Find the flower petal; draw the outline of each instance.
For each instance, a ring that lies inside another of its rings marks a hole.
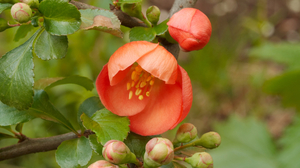
[[[96,80],[96,87],[101,101],[104,106],[109,110],[115,114],[121,116],[131,116],[136,114],[142,111],[145,107],[148,102],[149,98],[147,97],[146,96],[143,100],[139,100],[136,95],[131,98],[133,99],[129,99],[129,92],[127,89],[127,79],[130,78],[130,74],[127,74],[122,81],[117,84],[118,85],[111,86],[110,83],[108,75],[108,67],[109,66],[105,65]],[[129,70],[132,67],[128,67]]]
[[[196,12],[192,19],[190,31],[190,33],[194,36],[200,41],[205,44],[208,43],[209,40],[211,35],[212,29],[210,21],[208,17],[202,12],[198,10],[196,10]],[[203,48],[205,45],[202,47]]]
[[[109,76],[110,83],[112,86],[116,84],[122,80],[122,79],[118,77],[116,79],[115,76],[120,72],[118,71],[123,71],[133,64],[135,62],[141,57],[155,49],[158,45],[158,44],[151,43],[146,41],[135,41],[126,44],[121,47],[111,56],[107,65],[108,65],[109,72],[108,76]]]
[[[183,31],[188,32],[190,31],[192,17],[193,17],[197,10],[198,9],[192,8],[185,8],[176,13],[172,16],[167,24],[169,26],[179,29]],[[183,23],[185,24],[182,24]]]
[[[182,67],[178,65],[178,78],[176,82],[180,84],[182,89],[182,112],[178,121],[174,125],[174,126],[170,128],[172,129],[184,119],[188,114],[192,105],[193,97],[192,87],[190,79],[187,73]]]
[[[177,79],[177,61],[174,56],[163,47],[161,46],[157,46],[156,48],[139,59],[138,58],[137,62],[141,67],[152,75],[159,79],[160,79],[166,82],[166,84],[174,84],[176,79]]]
[[[144,110],[136,115],[129,117],[130,121],[130,127],[131,131],[144,136],[155,135],[160,134],[170,129],[179,119],[181,114],[182,106],[182,92],[179,84],[170,85],[164,84],[159,85],[161,86],[156,86],[155,90],[152,90],[150,97],[149,103]],[[155,95],[152,94],[155,93]]]

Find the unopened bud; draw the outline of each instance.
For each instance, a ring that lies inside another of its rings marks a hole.
[[[2,18],[0,18],[0,32],[1,32],[9,28],[11,27],[8,25],[6,20]]]
[[[152,24],[156,25],[159,20],[160,14],[160,9],[156,6],[151,6],[147,9],[146,14],[147,18]]]
[[[30,6],[34,8],[38,8],[39,4],[39,0],[19,0],[22,2],[29,5]]]
[[[170,140],[163,138],[152,138],[146,145],[146,151],[144,157],[144,167],[148,168],[157,167],[162,166],[160,165],[165,165],[169,163],[173,160],[174,156],[174,150],[172,142]]]
[[[218,147],[221,143],[221,137],[218,133],[214,132],[210,132],[203,134],[200,139],[199,139],[194,143],[198,146],[203,146],[205,148],[212,149]]]
[[[194,139],[197,135],[197,131],[196,127],[192,124],[188,123],[185,123],[181,125],[177,131],[174,141],[174,145],[176,143],[185,143],[189,142]]]
[[[124,142],[116,140],[109,140],[104,146],[102,150],[102,154],[104,158],[108,161],[112,163],[119,164],[128,163],[132,163],[136,162],[136,157],[125,144]]]
[[[100,161],[95,162],[88,167],[89,168],[119,168],[119,166],[113,164],[107,161],[103,160],[98,160]]]
[[[210,154],[209,154],[205,152],[198,152],[200,153],[196,153],[191,157],[185,159],[185,162],[189,163],[193,168],[213,168],[213,160]]]
[[[144,19],[144,15],[142,13],[141,3],[125,3],[121,5],[121,10],[127,14],[133,17],[140,18],[138,19],[142,20]]]
[[[11,9],[11,13],[12,17],[18,22],[21,23],[25,23],[29,21],[32,15],[32,11],[29,5],[28,5],[24,3],[17,3],[13,5]]]

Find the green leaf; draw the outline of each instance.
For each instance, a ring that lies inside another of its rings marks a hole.
[[[300,146],[299,142],[300,134],[300,118],[298,115],[297,118],[296,118],[291,126],[287,128],[284,134],[280,140],[281,141],[279,141],[282,148],[282,149],[278,156],[278,160],[280,163],[282,168],[284,167],[293,168],[299,168],[300,166],[300,160],[298,159],[300,155]]]
[[[103,31],[122,38],[123,36],[123,34],[120,28],[121,23],[118,18],[113,12],[107,10],[101,9],[103,10],[97,9],[83,9],[85,10],[80,10],[82,23],[80,27],[81,29],[88,30],[92,29],[95,30]]]
[[[153,28],[156,33],[156,35],[162,35],[166,32],[168,31],[168,27],[167,22],[170,20],[168,19],[164,21],[156,26],[153,27]]]
[[[155,137],[153,136],[142,136],[134,133],[130,133],[124,141],[124,143],[128,146],[131,151],[132,152],[138,157],[143,157],[145,152],[145,147],[148,141]]]
[[[44,28],[39,34],[35,40],[33,46],[33,54],[43,60],[59,59],[64,58],[67,52],[68,46],[68,40],[67,36],[56,36],[49,34]]]
[[[235,167],[252,168],[256,167],[265,168],[275,168],[279,165],[275,158],[276,154],[276,148],[272,141],[271,136],[266,127],[262,122],[260,122],[253,118],[241,119],[233,116],[225,123],[217,124],[215,131],[219,133],[222,138],[222,142],[220,146],[210,152],[214,160],[214,167],[230,168]]]
[[[13,40],[16,42],[17,42],[21,39],[25,37],[26,37],[27,34],[32,30],[33,30],[34,27],[30,24],[28,25],[21,25],[18,29]]]
[[[63,168],[74,168],[80,166],[78,165],[83,166],[87,165],[92,155],[92,150],[90,146],[89,141],[86,137],[82,136],[79,138],[65,141],[60,144],[55,154],[56,160],[59,165]]]
[[[92,130],[96,134],[98,138],[98,142],[99,142],[103,145],[108,141],[113,139],[122,141],[127,137],[129,130],[130,132],[129,125],[129,119],[126,117],[117,116],[106,109],[102,109],[93,114],[91,118],[89,118],[84,112],[81,116],[81,119],[86,129],[88,129]]]
[[[277,62],[282,63],[288,66],[289,66],[290,69],[299,69],[300,67],[299,55],[300,51],[300,44],[284,43],[280,43],[274,44],[270,43],[266,43],[262,45],[251,49],[249,53],[252,57],[253,56],[264,59],[272,60]]]
[[[92,117],[92,115],[97,111],[104,108],[104,107],[101,102],[99,98],[100,97],[91,97],[87,99],[80,105],[80,106],[78,110],[77,117],[78,122],[81,127],[83,127],[82,122],[80,118],[80,117],[84,112],[88,117]]]
[[[95,153],[99,154],[98,155],[102,156],[102,151],[103,145],[97,141],[97,136],[94,134],[90,135],[89,136],[89,141],[91,146]]]
[[[0,140],[10,138],[17,138],[15,136],[3,133],[0,132]]]
[[[11,7],[12,5],[13,4],[5,3],[0,3],[0,14],[5,10]]]
[[[0,59],[0,99],[3,103],[14,107],[19,110],[23,110],[27,109],[31,106],[33,99],[33,89],[34,81],[33,79],[34,75],[33,70],[34,66],[32,52],[31,53],[32,42],[39,31],[36,32],[30,39],[20,46],[10,51],[4,55]]]
[[[15,129],[16,131],[21,133],[23,128],[24,123],[23,125],[23,123],[20,123],[16,125]]]
[[[300,70],[294,70],[296,71],[291,71],[283,74],[277,77],[271,79],[265,82],[263,89],[268,93],[270,94],[279,95],[282,97],[282,103],[286,106],[290,106],[295,107],[300,110],[300,90],[299,86],[300,82]]]
[[[28,114],[37,117],[47,120],[59,123],[66,127],[68,129],[72,131],[77,134],[77,131],[76,131],[68,120],[52,105],[46,92],[42,90],[36,90],[35,92],[33,105],[32,106],[28,111]]]
[[[135,27],[130,30],[130,34],[129,35],[130,41],[148,41],[150,42],[155,39],[156,35],[156,33],[153,28],[136,27]]]
[[[64,77],[49,78],[45,78],[41,79],[36,82],[35,87],[37,89],[43,89],[48,90],[56,86],[66,84],[75,84],[83,87],[86,89],[91,91],[94,88],[93,81],[85,77],[80,76],[76,75],[72,75],[74,76],[70,76],[63,78]]]
[[[50,34],[55,35],[66,35],[71,34],[77,31],[80,27],[81,22],[80,17],[80,13],[77,8],[73,5],[68,3],[68,1],[62,0],[44,0],[40,3],[39,7],[39,11],[44,15],[44,26],[47,32],[48,31]]]
[[[35,117],[28,114],[27,113],[26,111],[20,111],[13,107],[8,106],[0,102],[0,126],[5,126],[19,124],[17,123],[22,123],[26,122],[35,118]]]

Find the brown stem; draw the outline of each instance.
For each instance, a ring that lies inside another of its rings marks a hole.
[[[27,138],[23,141],[14,145],[9,146],[2,148],[0,148],[0,161],[13,158],[24,155],[33,153],[49,151],[57,149],[58,146],[64,141],[73,139],[78,138],[78,136],[72,132],[68,133],[51,137],[43,138],[34,138],[36,139]],[[87,131],[82,135],[87,136],[94,133],[90,131]]]
[[[146,27],[146,25],[137,19],[130,16],[123,12],[119,9],[115,8],[115,6],[111,5],[110,8],[112,12],[116,15],[121,22],[122,25],[130,28],[138,26]],[[101,8],[100,8],[90,5],[80,2],[72,0],[69,2],[74,5],[79,9],[98,9],[105,10]]]

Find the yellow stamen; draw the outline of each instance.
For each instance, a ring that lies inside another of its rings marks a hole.
[[[152,78],[153,77],[149,76],[146,81],[149,82]]]
[[[150,96],[150,92],[148,90],[146,93],[147,98],[148,97]]]
[[[151,86],[154,85],[154,80],[151,80],[150,83]]]
[[[129,99],[131,99],[133,95],[133,92],[131,90],[129,93]]]
[[[134,80],[135,79],[137,75],[135,74],[137,74],[136,71],[133,71],[131,75],[131,79]]]
[[[128,91],[131,87],[131,85],[129,81],[127,84],[127,89]]]
[[[132,87],[134,87],[135,83],[136,82],[132,81],[131,86]]]
[[[139,95],[142,91],[141,89],[136,89],[135,95]]]
[[[144,81],[140,83],[140,88],[144,88],[142,87],[146,86],[147,83]]]
[[[142,72],[143,69],[139,66],[138,66],[134,68],[136,69],[135,70],[138,72]]]
[[[138,99],[141,100],[143,100],[143,95],[139,95]]]

